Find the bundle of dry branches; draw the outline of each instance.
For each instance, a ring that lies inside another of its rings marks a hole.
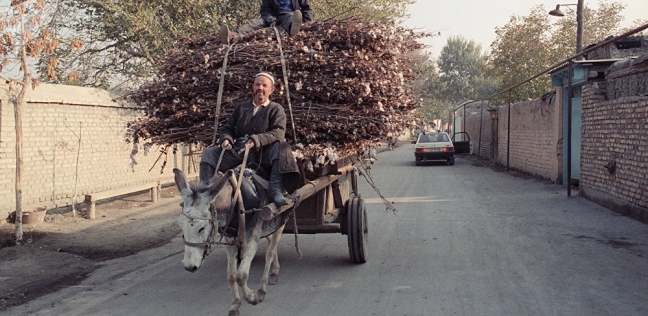
[[[228,57],[221,110],[218,119],[221,127],[237,103],[253,98],[251,88],[254,75],[261,71],[273,73],[277,78],[277,91],[270,99],[283,105],[288,116],[286,140],[304,156],[311,157],[332,154],[342,156],[365,150],[379,141],[384,141],[388,134],[398,134],[416,121],[413,113],[417,104],[410,92],[408,84],[413,78],[409,53],[423,47],[417,40],[428,35],[399,27],[364,22],[358,19],[315,21],[304,25],[298,35],[292,37],[282,36],[282,47],[286,62],[289,93],[295,129],[292,128],[290,113],[286,99],[279,47],[273,29],[267,28],[243,35],[233,42]],[[129,124],[130,134],[136,142],[142,139],[155,144],[170,145],[181,143],[199,143],[210,145],[212,140],[220,75],[227,46],[222,44],[216,35],[179,41],[164,61],[159,80],[146,85],[126,96],[129,101],[144,106],[145,118]]]

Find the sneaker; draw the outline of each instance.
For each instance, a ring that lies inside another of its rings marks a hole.
[[[229,45],[230,44],[230,40],[232,37],[231,33],[227,25],[224,25],[220,28],[219,35],[222,43],[225,44]]]
[[[296,35],[299,31],[301,27],[303,19],[302,12],[299,10],[297,10],[293,12],[291,20],[291,25],[289,35],[292,36]]]

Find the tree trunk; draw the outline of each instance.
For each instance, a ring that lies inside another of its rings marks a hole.
[[[31,86],[31,74],[28,67],[28,61],[26,51],[26,45],[24,42],[24,35],[21,39],[20,61],[24,72],[21,89],[15,100],[14,107],[15,120],[16,142],[16,175],[15,182],[16,204],[15,235],[17,245],[21,242],[23,237],[22,216],[22,172],[23,168],[22,151],[23,136],[22,121],[22,107],[25,101],[26,90]],[[25,34],[23,17],[23,13],[20,11],[20,20],[21,34]]]
[[[24,101],[27,87],[23,85],[20,92],[17,97],[14,104],[15,123],[16,141],[16,175],[15,182],[16,204],[15,231],[16,243],[21,242],[23,233],[22,226],[22,170],[23,166],[22,155],[22,142],[23,138],[22,131],[22,105]],[[27,81],[28,79],[26,75]]]

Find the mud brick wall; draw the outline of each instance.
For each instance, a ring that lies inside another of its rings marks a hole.
[[[160,172],[160,163],[150,171],[159,156],[158,147],[144,148],[140,145],[134,149],[133,145],[125,142],[126,124],[142,115],[139,108],[122,106],[114,102],[106,91],[87,88],[43,84],[27,93],[27,102],[23,108],[23,166],[22,183],[23,211],[40,207],[53,208],[71,205],[76,188],[78,203],[83,202],[85,194],[153,182],[168,183],[173,181],[171,166],[187,170],[187,157],[181,154],[187,151],[184,147],[175,155],[170,154],[164,174]],[[15,128],[14,111],[6,86],[0,86],[0,217],[5,218],[6,214],[15,210]]]
[[[608,100],[612,100],[623,97],[630,96],[648,96],[648,54],[645,54],[635,59],[629,59],[615,63],[608,68],[605,73],[606,80],[605,85]]]
[[[615,43],[611,43],[602,47],[596,49],[586,54],[586,59],[590,60],[594,60],[618,58],[624,58],[632,56],[637,56],[645,53],[648,47],[648,36],[630,36]]]
[[[560,133],[560,109],[556,106],[555,97],[547,99],[537,99],[511,105],[511,114],[510,149],[509,164],[510,168],[522,172],[555,182],[559,181],[559,158],[557,151],[559,141],[562,137]],[[508,106],[498,107],[498,152],[497,163],[506,166],[507,162]]]
[[[468,134],[473,148],[473,154],[485,159],[491,159],[492,131],[492,123],[488,110],[491,109],[487,102],[480,101],[465,105],[465,130]],[[458,111],[458,114],[463,115],[463,111]]]
[[[642,96],[624,97],[607,100],[605,93],[595,83],[584,87],[583,92],[581,169],[581,191],[584,196],[616,211],[648,223],[648,97]]]

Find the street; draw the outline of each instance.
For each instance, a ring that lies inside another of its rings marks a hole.
[[[269,286],[266,299],[255,307],[243,301],[240,309],[241,315],[528,315],[648,315],[648,226],[576,196],[568,198],[564,187],[533,178],[486,167],[487,162],[457,157],[454,167],[442,163],[414,166],[413,144],[401,143],[395,150],[379,153],[377,162],[371,166],[371,176],[381,194],[395,205],[397,212],[388,211],[377,194],[361,176],[358,182],[367,206],[369,225],[369,252],[367,264],[353,264],[349,258],[346,235],[336,234],[298,235],[298,244],[304,258],[299,259],[295,249],[295,235],[285,234],[279,245],[280,275],[278,285]],[[227,315],[231,297],[225,274],[226,260],[223,248],[218,247],[195,273],[186,272],[180,264],[183,248],[180,235],[172,243],[127,257],[109,261],[80,284],[42,297],[7,311],[9,315]],[[253,263],[249,285],[256,290],[263,267],[263,255],[260,250]]]

